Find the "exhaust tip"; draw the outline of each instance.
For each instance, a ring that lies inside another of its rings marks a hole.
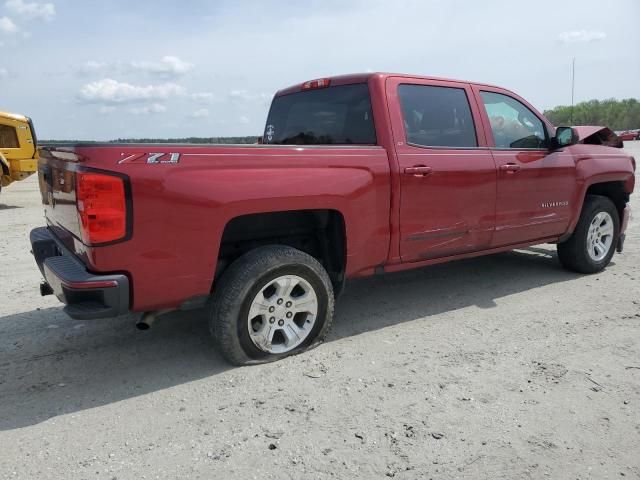
[[[51,295],[54,293],[52,288],[49,283],[43,281],[40,285],[40,292],[41,296],[44,296]]]
[[[136,326],[138,330],[145,331],[150,329],[157,316],[158,312],[145,312],[140,319],[136,322]]]
[[[163,310],[144,312],[140,319],[136,323],[137,329],[142,331],[149,330],[159,315],[160,316],[172,310],[170,309],[165,309]]]

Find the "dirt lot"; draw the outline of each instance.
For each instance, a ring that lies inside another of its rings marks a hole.
[[[580,276],[560,269],[553,246],[544,246],[352,283],[338,303],[336,325],[326,344],[309,353],[273,364],[231,369],[213,352],[204,317],[197,312],[165,315],[148,333],[135,330],[133,316],[81,323],[65,317],[56,298],[38,296],[40,275],[29,253],[28,231],[44,223],[34,178],[6,189],[0,196],[0,286],[0,479],[190,479],[443,478],[640,479],[640,220],[632,220],[625,250],[602,275]],[[640,141],[626,144],[640,160]],[[640,194],[632,198],[637,213],[640,209]]]

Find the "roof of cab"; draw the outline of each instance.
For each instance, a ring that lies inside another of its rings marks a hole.
[[[366,73],[360,73],[323,77],[319,79],[330,79],[330,86],[344,85],[358,83],[364,83],[375,77],[381,80],[391,77],[397,77],[410,79],[442,81],[487,86],[497,88],[501,88],[488,84],[457,79],[451,79],[439,77],[424,76],[420,75],[383,72],[370,72]],[[287,87],[276,92],[275,97],[285,95],[301,91],[304,84],[317,79],[312,79]]]

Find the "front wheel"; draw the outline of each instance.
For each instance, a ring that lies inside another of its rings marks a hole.
[[[591,195],[586,197],[578,224],[571,237],[565,242],[558,244],[557,248],[559,260],[565,268],[581,273],[595,273],[603,270],[609,263],[614,253],[619,234],[620,224],[618,212],[612,201],[607,197]]]
[[[334,297],[331,282],[326,271],[316,259],[301,251],[287,246],[274,245],[257,248],[240,257],[229,266],[215,286],[208,310],[210,330],[217,348],[226,360],[235,365],[245,365],[276,360],[309,349],[321,343],[331,326],[334,308]]]

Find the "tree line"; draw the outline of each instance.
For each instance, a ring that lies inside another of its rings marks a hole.
[[[600,100],[591,100],[578,103],[574,107],[562,105],[549,110],[544,111],[544,115],[557,126],[582,125],[592,125],[605,126],[617,131],[633,129],[640,129],[640,101],[633,98],[618,100],[614,99]],[[175,138],[120,138],[105,142],[90,142],[75,140],[48,140],[39,142],[43,144],[70,143],[177,143],[200,144],[256,144],[259,136],[235,136],[233,137],[197,137]]]
[[[615,131],[635,129],[640,129],[640,101],[633,98],[619,100],[614,99],[600,100],[591,100],[579,103],[574,106],[572,111],[571,106],[558,106],[550,110],[545,111],[544,114],[555,126],[586,125],[606,126]]]
[[[258,142],[258,136],[239,136],[237,137],[197,137],[175,138],[162,139],[158,138],[121,139],[112,140],[108,143],[178,143],[201,144],[253,144]]]
[[[196,144],[255,144],[258,140],[258,136],[240,136],[236,137],[196,137],[174,138],[119,138],[112,140],[102,142],[98,141],[72,140],[45,140],[39,141],[39,145],[54,144],[83,143],[166,143],[175,144],[179,143]]]

